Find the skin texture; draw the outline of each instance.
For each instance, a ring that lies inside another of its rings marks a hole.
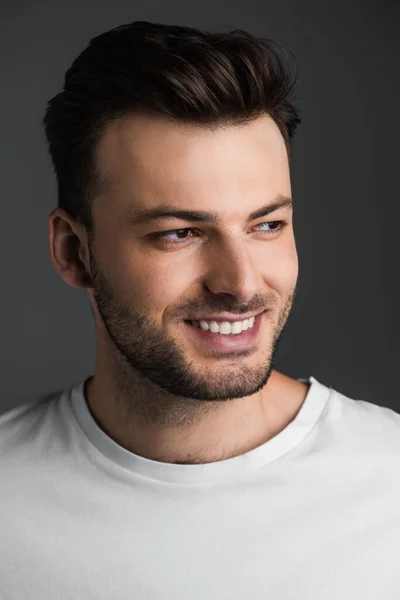
[[[122,447],[152,460],[183,464],[206,463],[237,456],[266,442],[291,423],[301,407],[310,387],[273,370],[274,358],[292,308],[296,290],[298,264],[291,209],[283,208],[249,222],[248,214],[275,200],[278,195],[291,196],[290,171],[284,141],[275,123],[267,114],[247,124],[212,128],[143,115],[128,115],[108,125],[97,147],[97,170],[108,183],[106,191],[94,199],[92,210],[96,233],[92,237],[71,215],[57,207],[48,217],[50,256],[57,273],[72,287],[87,290],[96,324],[97,357],[94,375],[86,381],[85,391],[88,407],[99,426]],[[185,320],[201,315],[256,314],[266,309],[256,345],[229,353],[210,352],[200,346]],[[167,203],[177,209],[218,212],[219,224],[194,222],[171,218],[135,225],[132,218],[140,211]],[[286,220],[287,226],[280,232],[265,223]],[[169,231],[164,240],[150,239],[150,233]]]

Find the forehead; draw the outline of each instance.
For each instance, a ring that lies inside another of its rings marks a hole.
[[[132,198],[139,198],[147,204],[157,201],[171,201],[171,196],[175,198],[209,198],[211,203],[217,198],[221,199],[264,189],[268,195],[290,194],[290,178],[287,152],[283,137],[273,119],[266,115],[243,125],[210,127],[179,122],[159,117],[136,115],[130,115],[119,119],[108,125],[98,145],[96,160],[100,176],[109,182],[109,188],[117,194],[121,202],[132,202]]]

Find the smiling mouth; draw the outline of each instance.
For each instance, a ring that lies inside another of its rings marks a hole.
[[[255,317],[251,317],[240,321],[212,320],[190,320],[186,322],[195,327],[204,331],[210,331],[210,333],[217,333],[223,335],[239,335],[245,331],[254,327]]]
[[[250,347],[254,351],[258,343],[262,319],[267,311],[256,315],[248,327],[239,331],[239,324],[232,331],[232,323],[222,321],[218,322],[207,322],[208,328],[207,330],[204,320],[200,322],[204,325],[201,328],[198,321],[184,320],[185,323],[192,333],[191,339],[201,346],[207,351],[216,351],[225,352],[237,350],[245,350],[250,351]],[[218,326],[221,325],[221,330]]]

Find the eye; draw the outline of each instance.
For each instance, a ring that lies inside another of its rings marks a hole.
[[[178,245],[185,242],[188,238],[187,233],[195,230],[191,228],[186,228],[184,229],[178,229],[155,233],[151,234],[151,238],[164,241],[168,244],[176,244]],[[171,236],[178,236],[178,241],[171,239]]]
[[[287,224],[287,222],[282,220],[283,221],[280,221],[264,222],[256,226],[256,228],[266,225],[271,226],[275,226],[275,228],[271,231],[265,231],[266,234],[269,235],[279,232],[284,229],[284,228]],[[261,231],[264,232],[264,231],[264,230]]]
[[[192,235],[188,236],[190,232],[195,232],[195,229],[191,228],[185,228],[183,229],[179,229],[157,232],[150,234],[150,239],[160,240],[167,245],[180,245],[185,244]],[[287,226],[287,221],[280,221],[263,222],[254,227],[266,236],[273,236],[283,230]],[[273,227],[273,229],[269,230],[257,229],[264,226]]]

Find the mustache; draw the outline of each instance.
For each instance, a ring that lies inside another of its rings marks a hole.
[[[186,313],[206,314],[232,312],[230,313],[241,315],[241,314],[256,313],[270,309],[270,304],[264,301],[255,303],[254,301],[250,304],[243,305],[238,305],[236,301],[227,299],[223,299],[225,300],[213,301],[202,304],[196,303],[188,303],[183,306],[182,305],[178,308]]]

